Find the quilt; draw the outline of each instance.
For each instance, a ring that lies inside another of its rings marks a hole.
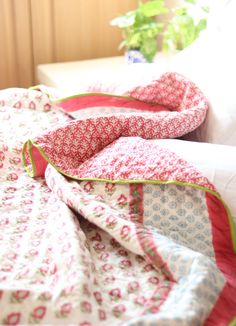
[[[89,326],[96,325],[230,325],[234,325],[236,312],[236,236],[234,223],[229,210],[214,186],[192,166],[170,151],[159,146],[158,139],[170,135],[162,125],[161,115],[169,113],[180,114],[185,110],[177,110],[176,97],[168,100],[174,107],[146,97],[144,103],[152,106],[152,110],[142,110],[141,106],[133,112],[124,108],[122,103],[120,112],[103,113],[93,105],[92,115],[71,120],[69,116],[58,109],[59,104],[65,111],[69,111],[68,99],[52,102],[45,93],[35,90],[10,89],[0,92],[0,117],[1,121],[0,140],[0,191],[1,195],[0,210],[0,323],[4,325],[30,324],[71,325]],[[195,102],[184,106],[191,112],[198,109],[205,114],[206,102],[202,94],[194,87],[195,93],[190,92]],[[76,101],[72,106],[78,110],[87,110]],[[192,86],[187,82],[184,95]],[[176,130],[177,136],[185,132]],[[163,86],[164,77],[158,85]],[[154,106],[163,108],[155,111]],[[108,105],[105,99],[103,107]]]

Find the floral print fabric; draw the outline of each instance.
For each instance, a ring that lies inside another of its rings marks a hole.
[[[204,188],[210,193],[216,190],[209,182],[190,166],[173,154],[161,150],[157,144],[137,137],[119,139],[107,147],[102,146],[97,149],[97,155],[83,162],[79,169],[76,164],[72,166],[78,179],[84,177],[82,181],[73,180],[60,174],[51,164],[47,165],[45,177],[31,178],[24,171],[21,154],[24,142],[28,139],[46,139],[37,134],[43,132],[50,136],[54,130],[58,130],[58,147],[67,127],[73,125],[69,118],[50,104],[47,97],[38,91],[9,90],[0,92],[0,117],[1,121],[0,140],[0,191],[1,195],[0,210],[0,323],[4,325],[31,324],[85,325],[149,325],[153,323],[163,325],[188,325],[209,323],[216,320],[219,298],[229,282],[227,274],[219,262],[215,237],[212,231],[212,242],[199,237],[196,247],[190,246],[191,238],[185,241],[176,239],[177,227],[181,228],[186,216],[182,206],[187,205],[197,219],[199,208],[203,216],[201,223],[207,232],[214,229],[214,216],[210,212],[213,199],[206,195]],[[129,180],[142,177],[150,181],[157,179],[164,182],[177,177],[180,183],[186,181],[184,186],[171,184],[164,189],[162,184],[133,183]],[[178,217],[174,236],[170,237],[167,223],[173,214],[165,214],[168,195],[171,208]],[[214,206],[223,222],[225,209],[219,206],[216,198]],[[232,271],[231,291],[233,291],[235,266],[233,261],[226,259]],[[64,149],[69,171],[73,159],[68,154],[69,143]],[[232,319],[232,311],[228,309],[220,318],[224,321]],[[234,257],[233,248],[229,245],[224,248],[225,256]],[[160,161],[146,160],[155,151],[160,154]],[[155,166],[168,166],[165,173],[157,172]],[[32,150],[26,160],[35,155],[39,158],[42,153]],[[194,181],[201,190],[193,189],[187,185]],[[184,194],[188,198],[191,191],[193,200],[180,201]],[[155,216],[160,210],[163,220],[159,221]],[[127,183],[116,183],[116,179],[124,179]],[[179,169],[170,170],[177,161]],[[230,244],[229,229],[226,233]],[[110,180],[98,180],[110,176]],[[129,156],[125,162],[125,153]],[[50,161],[55,165],[52,156]],[[80,146],[81,154],[84,147]]]

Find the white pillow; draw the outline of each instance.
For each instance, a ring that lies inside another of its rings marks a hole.
[[[185,75],[194,81],[202,89],[209,101],[210,107],[207,118],[202,126],[188,136],[188,140],[194,140],[221,144],[236,145],[236,47],[235,42],[236,22],[235,18],[236,8],[236,0],[224,1],[213,10],[209,22],[207,30],[190,46],[178,54],[169,68]]]

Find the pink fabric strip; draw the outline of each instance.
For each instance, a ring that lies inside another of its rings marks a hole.
[[[217,265],[224,275],[227,282],[220,295],[211,313],[206,322],[206,326],[215,325],[227,325],[236,315],[236,258],[231,237],[229,220],[228,219],[227,212],[222,202],[213,195],[209,193],[206,193],[206,199],[209,215],[211,220],[212,228],[213,244],[215,252],[215,256]]]
[[[227,283],[226,284],[220,294],[214,308],[213,309],[211,313],[205,323],[204,326],[213,326],[220,325],[224,326],[229,325],[231,321],[235,318],[236,314],[236,305],[235,288],[234,288]]]
[[[67,112],[72,112],[83,109],[87,108],[96,107],[119,107],[143,110],[154,112],[165,111],[170,111],[164,106],[155,104],[155,105],[143,102],[139,100],[132,99],[103,94],[86,94],[86,95],[70,98],[69,98],[57,103],[57,105],[63,108]]]
[[[34,158],[34,163],[33,161],[36,171],[36,176],[43,176],[48,163],[43,157],[37,148],[38,147],[32,146],[32,154]]]

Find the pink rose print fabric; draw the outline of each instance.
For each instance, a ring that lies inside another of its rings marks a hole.
[[[109,116],[111,119],[115,115],[118,121],[119,127],[123,135],[145,134],[148,138],[174,138],[179,137],[197,128],[204,120],[207,112],[208,106],[207,100],[201,91],[195,84],[185,77],[177,73],[169,72],[159,76],[151,75],[151,79],[145,80],[145,78],[139,79],[138,87],[136,79],[131,83],[122,82],[122,89],[117,85],[101,85],[88,88],[87,93],[80,94],[61,99],[50,89],[41,89],[51,94],[55,104],[73,117],[80,119]],[[96,122],[91,120],[91,128],[97,129]],[[108,118],[108,129],[112,122]],[[98,125],[101,126],[101,121]]]
[[[137,112],[87,117],[73,120],[50,101],[47,95],[36,90],[10,89],[0,91],[0,236],[0,325],[24,325],[28,324],[93,326],[102,325],[226,325],[232,321],[236,313],[236,268],[234,227],[230,214],[214,186],[192,166],[174,154],[158,145],[158,119],[149,113]],[[179,96],[171,98],[171,84],[164,80],[152,84],[150,93],[168,107],[168,111],[159,111],[165,121],[165,114],[171,112],[173,102],[177,103],[174,114],[182,111],[193,98],[178,101],[185,91],[179,89]],[[128,95],[146,102],[147,89],[136,88]],[[177,81],[182,85],[182,77],[175,78],[172,83]],[[163,92],[158,91],[163,82]],[[166,119],[166,129],[170,130]]]

